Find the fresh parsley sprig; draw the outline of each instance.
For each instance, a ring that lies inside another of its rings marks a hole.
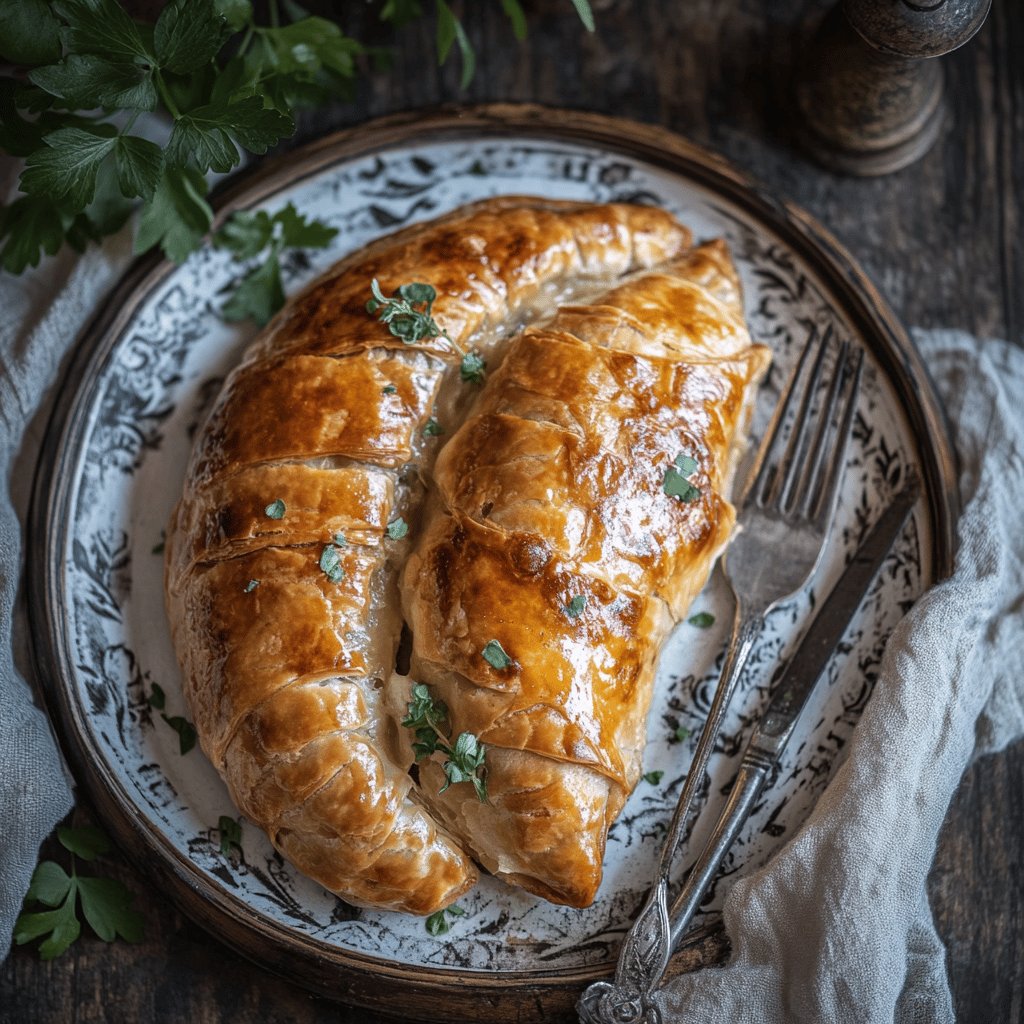
[[[352,96],[358,75],[379,52],[366,48],[329,19],[309,14],[293,0],[268,0],[269,24],[257,20],[251,0],[169,0],[153,24],[133,20],[119,0],[15,0],[0,5],[0,56],[15,66],[15,76],[0,76],[0,150],[26,160],[19,197],[0,209],[0,267],[16,274],[67,244],[79,250],[120,228],[140,200],[143,208],[134,243],[139,254],[158,245],[169,258],[181,263],[212,226],[213,212],[207,201],[207,172],[227,173],[240,163],[243,151],[258,156],[295,131],[294,110],[322,106]],[[457,45],[461,54],[463,89],[474,75],[475,55],[466,30],[446,0],[435,0],[437,55],[442,64]],[[419,0],[387,0],[377,10],[378,18],[397,26],[425,15]],[[133,130],[141,114],[160,114],[166,135],[160,144]],[[519,0],[499,0],[517,38],[525,37],[526,21]],[[594,30],[589,0],[571,0],[587,30]]]
[[[212,239],[215,247],[229,250],[237,260],[248,260],[263,255],[263,260],[243,277],[222,309],[224,318],[229,321],[238,321],[250,318],[262,327],[284,304],[285,298],[281,275],[280,256],[285,248],[325,248],[338,233],[337,229],[301,215],[290,202],[275,213],[241,211],[234,213]]]
[[[143,933],[143,916],[131,907],[133,894],[116,879],[78,875],[76,858],[89,862],[111,851],[113,845],[100,830],[93,827],[72,828],[62,827],[57,830],[58,841],[71,855],[70,875],[60,864],[50,860],[40,862],[35,869],[25,901],[25,908],[16,921],[13,937],[16,944],[22,945],[46,935],[39,947],[40,959],[49,960],[62,954],[80,935],[79,906],[87,923],[103,941],[110,942],[119,936],[132,944],[141,941]],[[35,903],[52,909],[41,911],[30,910]]]
[[[432,696],[427,684],[415,683],[412,690],[412,700],[408,703],[406,716],[401,723],[403,727],[414,730],[416,739],[413,745],[417,764],[438,751],[447,757],[442,767],[447,780],[439,792],[444,793],[452,784],[471,782],[481,803],[488,803],[485,760],[486,748],[471,732],[462,732],[451,746],[449,740],[451,730],[447,705]]]
[[[447,908],[440,910],[428,916],[424,922],[427,932],[434,937],[448,933],[451,927],[451,923],[448,919],[448,915],[454,918],[465,916],[466,911],[457,905],[453,905]]]

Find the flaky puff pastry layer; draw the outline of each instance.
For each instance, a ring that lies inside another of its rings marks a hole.
[[[196,441],[182,496],[168,527],[165,597],[188,702],[204,751],[223,776],[238,807],[298,868],[351,903],[427,914],[451,903],[478,878],[471,851],[490,863],[463,826],[464,816],[433,803],[435,766],[423,765],[423,785],[413,786],[408,734],[400,725],[411,681],[393,674],[403,622],[397,578],[417,537],[442,537],[456,504],[423,521],[423,507],[437,452],[464,419],[477,387],[460,381],[460,350],[477,349],[495,372],[482,398],[496,402],[494,381],[508,379],[511,401],[516,363],[499,370],[510,340],[524,325],[550,319],[561,303],[591,299],[636,271],[662,264],[688,249],[690,234],[666,213],[647,208],[506,197],[477,203],[374,243],[342,262],[298,296],[254,342],[229,378]],[[639,673],[635,700],[621,693],[622,722],[581,720],[579,736],[563,735],[555,697],[532,718],[524,706],[484,714],[493,809],[507,808],[508,857],[520,872],[535,848],[540,859],[527,873],[536,892],[551,864],[550,898],[582,901],[563,881],[585,843],[599,861],[606,820],[628,786],[631,757],[618,736],[639,736],[644,674]],[[610,596],[623,569],[617,561],[588,583],[606,596],[595,598],[583,628],[595,631],[605,604],[610,624],[594,694],[616,673],[614,662],[654,658],[637,640],[655,632],[650,616],[665,614],[662,600],[644,597],[628,608]],[[447,334],[407,346],[365,311],[373,277],[387,295],[409,282],[426,282],[438,291],[432,314]],[[577,793],[579,800],[538,833],[525,826],[536,797],[516,794],[518,762],[534,787],[543,772],[553,794]],[[437,665],[468,698],[450,697],[456,724],[468,719],[473,696],[514,688],[521,676],[476,684],[457,659]],[[339,534],[340,579],[335,583],[318,566],[322,549]],[[421,637],[417,658],[457,634],[458,621],[436,626],[436,638]],[[608,331],[630,331],[633,322],[610,306],[595,312]],[[500,520],[465,516],[465,530],[495,531]],[[421,621],[425,615],[416,572],[407,602]],[[407,538],[390,538],[386,527],[401,515],[411,527]],[[585,345],[568,324],[555,330],[563,345]],[[448,431],[440,437],[423,434],[431,416]],[[509,553],[487,541],[480,549],[499,561]],[[463,587],[475,587],[480,570],[468,567]],[[264,509],[280,500],[284,517],[271,519]],[[524,636],[514,641],[520,661],[528,655]],[[517,515],[513,502],[494,516]],[[588,316],[581,308],[561,316]]]
[[[620,284],[586,306],[563,307],[552,321],[513,338],[500,369],[490,377],[461,429],[441,451],[434,470],[434,493],[402,583],[404,608],[413,636],[412,677],[432,685],[449,707],[454,732],[470,731],[486,744],[489,803],[481,804],[465,786],[440,791],[444,778],[438,761],[420,767],[423,799],[432,812],[490,871],[550,900],[583,907],[597,892],[608,829],[638,778],[657,655],[669,631],[685,614],[733,529],[736,513],[725,495],[751,410],[754,389],[769,363],[768,349],[752,344],[743,321],[738,282],[724,243],[714,242]],[[665,474],[681,454],[695,459],[696,500],[683,501],[665,494]],[[497,669],[481,653],[495,639],[512,661]],[[583,610],[575,616],[569,606],[583,598]]]

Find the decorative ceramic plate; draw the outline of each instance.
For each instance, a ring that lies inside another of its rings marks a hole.
[[[88,331],[65,383],[44,450],[33,515],[31,603],[39,673],[71,763],[114,834],[184,909],[241,952],[331,996],[416,1018],[536,1021],[565,1014],[584,984],[611,971],[623,933],[641,904],[715,684],[732,611],[721,580],[714,579],[692,609],[715,616],[709,628],[682,623],[662,653],[648,731],[645,771],[664,773],[657,783],[642,780],[609,834],[603,883],[594,904],[585,911],[556,906],[487,877],[465,898],[448,934],[432,937],[418,918],[350,907],[301,875],[276,853],[261,830],[242,821],[240,845],[220,844],[219,818],[236,814],[225,787],[198,747],[182,755],[179,734],[166,720],[188,716],[163,608],[161,533],[181,487],[193,432],[254,329],[224,324],[218,309],[244,268],[207,244],[179,267],[148,259],[132,269]],[[926,374],[904,332],[846,254],[806,216],[762,194],[721,162],[662,130],[590,115],[520,107],[488,107],[452,114],[401,116],[335,135],[264,167],[223,194],[219,216],[240,208],[294,206],[340,229],[330,250],[291,256],[284,271],[290,293],[345,254],[386,232],[479,198],[505,193],[663,205],[704,238],[726,236],[741,271],[751,334],[775,352],[755,426],[757,435],[808,333],[827,329],[864,347],[868,357],[838,517],[815,588],[823,593],[912,465],[919,470],[927,490],[848,631],[790,745],[779,781],[754,811],[701,912],[712,921],[733,879],[757,869],[794,833],[833,773],[871,690],[887,635],[924,588],[949,570],[954,511],[949,454]],[[767,699],[772,670],[809,615],[810,597],[774,613],[750,665],[711,766],[707,803],[717,805],[737,766],[745,731]]]

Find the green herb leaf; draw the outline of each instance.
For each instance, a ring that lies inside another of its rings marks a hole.
[[[658,785],[661,781],[665,773],[659,770],[656,770],[645,773],[642,777],[643,781],[653,785]]]
[[[61,48],[58,22],[45,0],[14,0],[0,5],[0,56],[14,64],[25,65],[44,64],[60,58]]]
[[[40,196],[23,196],[6,208],[0,208],[0,238],[4,239],[3,248],[0,252],[0,262],[5,270],[15,274],[20,273],[29,266],[37,266],[43,253],[53,255],[59,250],[64,240],[64,227],[59,210],[52,201]]]
[[[382,389],[382,394],[388,395],[397,394],[397,387],[392,384],[387,384]]]
[[[663,492],[670,497],[677,497],[682,501],[688,503],[696,501],[701,497],[701,491],[686,478],[697,470],[698,463],[693,457],[685,454],[680,454],[675,461],[666,471],[663,483]]]
[[[278,257],[276,253],[243,277],[232,295],[222,308],[222,313],[226,321],[235,322],[250,318],[263,327],[284,304],[285,298]]]
[[[58,909],[40,913],[23,913],[16,919],[13,937],[15,944],[22,945],[44,935],[50,935],[40,946],[40,957],[44,960],[53,959],[65,951],[80,936],[80,924],[75,913],[77,886],[73,883],[69,888],[68,894]]]
[[[563,609],[567,617],[571,619],[578,618],[583,612],[586,606],[587,600],[586,595],[575,595]]]
[[[195,745],[197,736],[194,725],[181,716],[168,717],[165,713],[160,716],[166,724],[179,734],[179,750],[181,755],[186,755]]]
[[[341,563],[338,548],[332,544],[328,544],[323,549],[319,561],[320,568],[332,583],[339,583],[345,577],[345,571]]]
[[[425,925],[426,929],[430,935],[435,936],[446,934],[450,929],[450,924],[447,919],[445,910],[440,910],[428,916],[425,920]]]
[[[253,578],[249,580],[246,585],[244,589],[244,593],[250,593],[254,591],[260,584],[261,580]]]
[[[236,32],[251,23],[253,15],[252,3],[248,0],[217,0],[216,7],[217,13],[225,19],[229,29]]]
[[[399,540],[407,536],[409,529],[408,525],[402,517],[398,517],[387,525],[386,531],[389,538],[393,540]]]
[[[112,845],[109,839],[100,829],[90,826],[78,827],[58,827],[57,836],[59,841],[63,847],[84,860],[91,861],[97,857],[111,851]]]
[[[496,670],[501,671],[506,669],[513,664],[513,660],[505,651],[498,640],[492,638],[485,646],[481,653],[484,660]]]
[[[118,936],[131,943],[140,942],[143,936],[143,919],[140,913],[131,908],[133,894],[115,879],[92,877],[78,877],[77,882],[84,917],[95,933],[103,940],[109,942]]]
[[[161,13],[154,28],[154,47],[161,67],[177,74],[185,74],[196,71],[210,63],[218,52],[224,40],[225,18],[215,10],[213,0],[170,0]]]
[[[230,217],[213,237],[214,247],[230,250],[236,259],[246,259],[254,257],[270,243],[274,230],[274,224],[270,215],[264,211],[237,211]]]
[[[483,766],[486,753],[486,746],[479,742],[476,736],[468,732],[464,732],[459,735],[453,748],[444,750],[450,757],[442,766],[447,780],[439,792],[444,793],[452,784],[471,782],[481,803],[487,803],[486,780],[477,773]]]
[[[683,726],[679,726],[674,731],[670,740],[671,743],[684,742],[691,736],[691,730]]]
[[[430,437],[442,435],[446,432],[434,417],[430,417],[424,426],[422,432],[424,436]]]
[[[593,13],[588,0],[571,0],[574,6],[580,19],[587,30],[590,32],[595,32],[595,23]]]
[[[688,622],[689,624],[698,628],[705,629],[713,625],[715,621],[715,616],[707,612],[699,612],[689,617]]]
[[[204,176],[195,169],[165,166],[155,191],[143,208],[135,243],[136,254],[144,252],[159,243],[166,256],[175,262],[183,262],[194,249],[211,225],[213,213],[205,199],[207,186]]]
[[[476,60],[475,52],[461,23],[455,16],[446,0],[435,0],[437,11],[437,34],[436,39],[438,64],[443,65],[447,59],[453,43],[457,41],[462,61],[462,71],[459,88],[466,89],[474,77]]]
[[[279,498],[266,506],[265,510],[265,515],[270,518],[276,520],[280,520],[284,518],[286,511],[286,507],[284,501]]]
[[[476,352],[468,352],[462,358],[460,365],[460,376],[463,381],[479,384],[484,383],[486,363],[482,356]]]
[[[121,5],[114,0],[57,0],[52,5],[54,10],[68,22],[65,44],[70,53],[97,54],[114,63],[135,63],[139,57],[144,64],[156,63],[155,55],[143,39],[138,28]]]
[[[349,544],[343,532],[338,532],[333,535],[333,543],[340,547],[345,547]]]
[[[119,187],[123,195],[148,199],[153,195],[159,182],[163,163],[163,155],[161,149],[153,143],[135,136],[120,136],[117,140],[115,152],[117,165]]]
[[[50,201],[63,203],[75,211],[84,209],[94,197],[99,165],[116,146],[116,134],[110,126],[100,125],[93,128],[62,128],[43,137],[46,147],[28,156],[19,186],[27,193],[45,197]]]
[[[317,249],[327,247],[338,234],[339,230],[313,218],[307,218],[298,212],[293,203],[289,203],[274,214],[272,222],[275,228],[279,228],[284,247],[291,248]]]
[[[385,297],[378,281],[375,277],[371,283],[371,297],[366,304],[367,312],[372,315],[379,313],[378,320],[388,326],[391,334],[407,344],[414,344],[423,339],[441,336],[448,337],[431,315],[433,302],[436,298],[436,291],[431,285],[422,283],[411,283],[400,286],[396,295]]]
[[[526,17],[522,7],[518,0],[502,0],[502,7],[504,12],[511,22],[514,34],[516,39],[521,42],[527,37],[527,26]]]
[[[147,700],[147,704],[151,707],[157,710],[164,710],[166,698],[162,687],[154,681],[151,685],[151,692]]]
[[[230,857],[233,848],[241,850],[241,842],[242,830],[239,821],[228,816],[219,816],[218,829],[220,836],[220,851],[224,857]]]
[[[151,111],[156,109],[158,99],[151,69],[132,63],[113,63],[102,56],[86,54],[69,54],[61,63],[33,69],[29,74],[30,81],[46,92],[65,101],[68,105],[82,109],[101,107],[108,109],[140,110]]]
[[[65,899],[72,884],[72,879],[61,866],[52,861],[42,861],[37,866],[33,874],[29,888],[25,898],[27,902],[38,901],[50,907],[56,907]]]

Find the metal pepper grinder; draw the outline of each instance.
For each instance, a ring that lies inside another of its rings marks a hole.
[[[937,139],[943,119],[943,67],[939,57],[963,45],[982,27],[992,0],[840,0],[824,19],[806,50],[806,58],[796,75],[795,96],[798,118],[797,130],[802,143],[815,159],[834,170],[860,176],[883,175],[909,165],[923,155]]]

